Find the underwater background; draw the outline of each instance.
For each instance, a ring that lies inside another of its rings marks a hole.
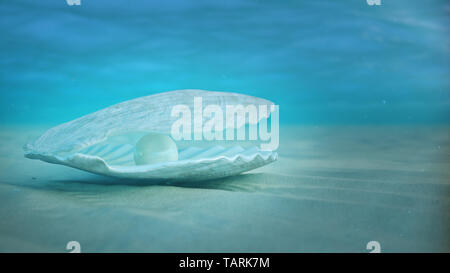
[[[299,252],[367,252],[367,241],[379,241],[383,252],[407,252],[450,251],[450,130],[450,60],[449,27],[450,3],[446,1],[382,0],[382,6],[369,6],[365,0],[332,1],[306,0],[271,1],[267,0],[133,1],[81,0],[81,6],[70,6],[64,1],[0,0],[0,155],[0,252],[66,252],[66,243],[73,240],[81,242],[82,251],[157,252]],[[23,145],[52,127],[125,100],[176,89],[197,89],[238,92],[271,100],[280,106],[280,142],[278,162],[243,175],[209,182],[147,185],[125,185],[116,180],[57,165],[23,158]]]

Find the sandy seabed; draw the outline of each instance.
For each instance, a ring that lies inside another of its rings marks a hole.
[[[282,126],[280,130],[279,158],[277,162],[242,175],[213,181],[176,183],[138,183],[100,176],[67,167],[24,158],[21,146],[48,128],[14,127],[1,127],[0,134],[0,252],[67,252],[66,245],[68,241],[79,241],[83,252],[367,252],[366,243],[374,240],[380,243],[382,252],[409,252],[450,251],[450,153],[449,126]]]

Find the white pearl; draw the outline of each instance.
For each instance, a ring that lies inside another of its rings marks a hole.
[[[178,151],[177,146],[173,140],[169,136],[161,134],[153,133],[149,133],[141,138],[137,143],[135,147],[134,158],[136,165],[145,165],[165,162],[174,161],[178,161]]]

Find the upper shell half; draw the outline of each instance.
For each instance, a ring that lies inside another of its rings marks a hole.
[[[170,136],[173,123],[180,118],[171,114],[174,105],[185,105],[191,109],[194,109],[194,98],[201,97],[203,105],[218,105],[225,113],[227,105],[262,105],[273,106],[273,102],[263,99],[236,93],[195,90],[180,90],[156,94],[123,102],[60,125],[50,129],[38,138],[24,146],[25,157],[33,159],[39,159],[50,163],[61,164],[98,174],[125,178],[148,179],[190,179],[201,180],[218,178],[234,175],[269,164],[277,159],[277,155],[275,151],[261,149],[251,141],[191,141],[181,140],[175,141],[178,152],[178,160],[140,165],[136,165],[134,158],[136,143],[145,135],[149,133],[156,133]]]

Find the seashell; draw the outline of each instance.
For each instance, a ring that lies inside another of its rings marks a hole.
[[[106,108],[50,129],[38,138],[24,146],[25,157],[68,166],[97,174],[122,178],[141,179],[178,179],[201,180],[212,179],[234,175],[257,168],[277,160],[277,152],[261,149],[252,142],[206,141],[197,141],[173,140],[171,136],[171,126],[177,118],[171,115],[172,105],[183,105],[194,107],[194,97],[201,97],[204,104],[217,105],[223,110],[228,105],[247,105],[251,104],[273,106],[274,104],[267,100],[237,93],[196,90],[180,90],[156,94],[126,101]],[[258,122],[264,117],[259,116]]]

